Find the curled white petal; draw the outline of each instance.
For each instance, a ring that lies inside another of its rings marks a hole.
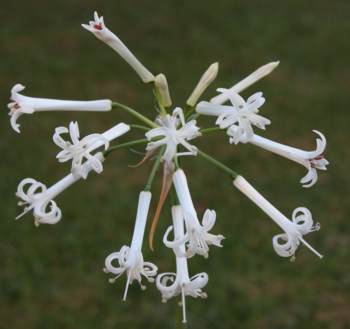
[[[107,273],[111,273],[117,275],[108,281],[113,282],[125,272],[127,275],[127,282],[124,294],[123,300],[126,300],[129,285],[135,280],[139,283],[142,289],[145,289],[141,281],[143,275],[149,282],[153,282],[158,270],[156,265],[150,262],[145,262],[141,251],[144,234],[151,198],[151,193],[147,191],[140,192],[134,230],[131,246],[124,246],[117,252],[112,253],[106,258],[104,271]],[[119,266],[114,266],[113,263],[117,261]]]
[[[112,283],[116,281],[123,273],[127,273],[127,282],[124,295],[123,300],[126,300],[127,295],[128,287],[132,282],[136,280],[140,285],[143,290],[146,287],[142,285],[142,276],[146,278],[150,282],[154,282],[154,278],[158,272],[157,266],[152,263],[148,262],[144,262],[143,256],[141,251],[132,249],[127,246],[123,246],[119,252],[115,252],[106,257],[104,272],[115,274],[115,277],[109,279],[109,282]],[[116,260],[119,266],[112,265]]]
[[[216,235],[209,233],[209,232],[214,225],[216,219],[216,215],[215,211],[207,209],[206,211],[201,224],[198,221],[191,213],[187,212],[184,213],[186,227],[186,231],[188,235],[188,240],[185,245],[186,247],[186,253],[187,257],[192,257],[197,254],[205,257],[207,259],[209,251],[209,246],[213,245],[217,247],[222,247],[221,243],[224,238],[224,235]]]
[[[162,301],[165,302],[172,298],[181,294],[181,301],[183,312],[183,322],[186,322],[186,309],[185,298],[186,296],[206,298],[208,296],[202,290],[208,281],[208,275],[205,273],[200,273],[190,278],[189,276],[187,259],[185,255],[185,239],[183,211],[182,211],[181,206],[172,206],[172,214],[174,234],[174,241],[168,246],[172,248],[176,256],[176,273],[171,273],[169,272],[158,275],[156,279],[156,286],[160,292],[162,297]],[[174,246],[174,242],[178,242],[176,246]]]
[[[159,127],[152,129],[145,134],[146,138],[150,141],[148,144],[146,149],[149,151],[156,149],[162,145],[166,145],[166,149],[163,158],[166,162],[171,162],[175,156],[190,155],[197,155],[197,148],[189,143],[188,141],[200,136],[199,128],[196,124],[195,119],[185,123],[184,115],[181,108],[176,108],[173,112],[171,117],[169,114],[158,117],[157,122]],[[178,145],[182,145],[188,152],[177,152]],[[156,142],[152,140],[157,139]]]
[[[219,105],[207,102],[200,102],[195,110],[199,113],[208,115],[217,116],[216,124],[222,129],[227,129],[227,133],[230,138],[229,140],[231,144],[246,143],[254,136],[253,126],[263,129],[272,122],[259,114],[259,108],[264,104],[265,100],[261,92],[256,93],[249,97],[246,102],[238,93],[231,90],[220,88],[217,90],[230,100],[232,106],[223,105]]]
[[[252,144],[274,153],[298,163],[304,166],[308,171],[307,173],[300,181],[303,187],[311,187],[316,183],[318,179],[318,175],[317,170],[327,170],[328,160],[325,159],[324,155],[327,143],[324,135],[320,132],[316,130],[312,130],[320,137],[316,139],[316,149],[313,151],[306,151],[270,140],[257,135],[254,135],[248,142]]]
[[[187,179],[182,169],[178,169],[173,176],[174,187],[181,206],[181,216],[183,216],[185,222],[187,239],[185,244],[186,254],[187,257],[192,257],[196,254],[198,254],[208,258],[209,246],[212,245],[222,247],[221,242],[225,237],[222,235],[215,235],[208,232],[214,227],[216,219],[216,214],[214,210],[207,210],[203,217],[202,224],[198,221],[197,213],[194,207],[188,186]]]
[[[45,185],[31,178],[26,178],[20,182],[17,190],[16,195],[21,201],[19,203],[20,206],[24,206],[24,210],[16,219],[20,218],[29,211],[33,210],[34,220],[35,225],[43,224],[55,224],[61,219],[62,215],[60,208],[57,205],[55,201],[51,200],[47,193],[48,189]]]
[[[32,178],[23,179],[19,184],[17,190],[16,195],[20,200],[17,205],[25,207],[22,213],[15,218],[19,219],[29,212],[33,210],[34,221],[36,225],[41,224],[56,224],[62,217],[62,212],[53,199],[74,183],[81,178],[73,175],[72,173],[57,182],[48,189],[43,183],[39,182]],[[92,168],[90,161],[86,161],[83,166],[88,173]],[[101,161],[103,161],[103,155],[100,151],[96,156]]]
[[[244,194],[269,216],[270,216],[273,221],[283,229],[285,233],[279,234],[273,237],[273,247],[278,255],[284,257],[294,257],[296,251],[301,242],[303,244],[319,257],[323,256],[304,240],[303,236],[320,228],[319,224],[314,225],[311,213],[306,207],[300,207],[295,209],[292,215],[292,221],[287,218],[267,200],[251,185],[242,176],[238,176],[233,182],[234,186]]]
[[[91,153],[94,149],[93,145],[99,139],[104,146],[105,150],[109,148],[109,141],[100,134],[92,134],[87,136],[80,140],[79,137],[80,136],[78,124],[77,122],[71,122],[69,125],[69,130],[64,127],[60,127],[56,128],[53,138],[54,143],[62,149],[62,151],[58,153],[57,158],[59,162],[64,162],[72,160],[71,171],[74,175],[82,176],[85,180],[87,176],[87,171],[83,169],[83,165],[84,159],[89,160],[94,170],[98,173],[102,172],[103,169],[102,162]],[[67,141],[63,139],[62,134],[67,134],[68,132],[72,141]]]
[[[127,125],[121,123],[108,130],[108,131],[102,134],[91,134],[80,139],[79,127],[77,122],[70,122],[69,129],[65,127],[57,127],[53,136],[54,143],[62,149],[56,156],[59,162],[72,161],[71,170],[73,175],[86,179],[88,174],[91,169],[98,173],[103,172],[103,167],[102,160],[95,154],[91,153],[101,146],[103,146],[106,151],[109,147],[109,142],[114,139],[126,133],[131,128]],[[67,141],[61,136],[64,134],[69,134],[71,141]],[[84,166],[84,162],[89,162],[90,166],[88,167]]]

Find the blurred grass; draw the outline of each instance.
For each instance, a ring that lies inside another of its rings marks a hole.
[[[115,154],[106,162],[103,176],[91,175],[87,181],[75,185],[57,199],[65,216],[58,225],[35,228],[29,215],[15,224],[16,202],[13,194],[20,179],[32,176],[49,185],[67,173],[69,165],[58,165],[55,160],[56,149],[51,140],[53,129],[59,125],[67,125],[70,120],[78,120],[83,134],[106,129],[116,122],[130,119],[122,113],[114,112],[105,114],[61,113],[21,117],[22,135],[18,137],[10,128],[5,106],[10,89],[16,81],[27,85],[27,95],[73,99],[112,98],[152,115],[152,99],[150,91],[117,55],[78,25],[89,20],[94,9],[103,14],[109,27],[118,34],[152,72],[163,72],[167,75],[173,97],[181,106],[202,73],[214,61],[220,61],[220,72],[216,83],[205,96],[210,98],[217,86],[229,86],[261,65],[276,59],[281,60],[280,67],[270,76],[249,89],[248,94],[262,89],[268,100],[262,112],[274,122],[263,135],[298,147],[313,148],[314,138],[311,129],[320,129],[328,138],[327,158],[332,162],[329,171],[321,174],[317,186],[306,190],[300,187],[299,180],[305,173],[301,167],[248,145],[228,146],[226,136],[213,134],[198,144],[244,175],[269,199],[288,216],[295,207],[303,205],[311,209],[315,219],[322,224],[322,230],[309,236],[308,240],[326,256],[321,262],[305,248],[300,248],[295,264],[278,257],[271,247],[271,237],[280,230],[249,201],[232,188],[232,184],[223,175],[197,159],[181,161],[189,176],[194,199],[201,213],[208,207],[215,208],[219,214],[215,231],[225,233],[224,249],[212,250],[209,260],[196,258],[190,261],[190,273],[205,271],[210,275],[207,300],[188,300],[189,328],[256,328],[341,329],[350,327],[349,302],[350,287],[349,240],[349,184],[348,165],[350,58],[349,1],[211,1],[77,1],[27,1],[1,2],[0,17],[1,25],[0,98],[4,111],[0,125],[1,215],[0,328],[31,329],[78,328],[175,328],[177,303],[161,304],[158,291],[152,285],[144,294],[133,284],[127,303],[120,302],[125,281],[109,286],[106,276],[101,270],[106,255],[130,241],[138,191],[143,188],[150,165],[133,170],[126,166],[139,160],[139,156],[125,150]],[[161,244],[161,236],[170,221],[168,211],[164,211],[157,237],[157,251],[152,254],[145,247],[145,258],[156,262],[163,272],[174,268],[174,257]],[[159,181],[155,186],[154,202],[159,190]]]

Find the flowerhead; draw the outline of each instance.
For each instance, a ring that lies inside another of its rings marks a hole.
[[[131,246],[123,246],[120,251],[111,253],[105,260],[105,267],[104,269],[105,273],[110,273],[115,274],[115,277],[108,280],[112,283],[116,281],[123,273],[127,273],[127,282],[124,294],[123,300],[126,300],[129,285],[136,280],[140,285],[143,290],[145,287],[142,283],[142,276],[146,278],[149,282],[153,282],[158,270],[156,265],[152,263],[144,261],[142,253],[142,246],[144,234],[152,193],[146,191],[142,191],[139,196],[136,218]],[[113,262],[118,261],[119,266],[114,266]]]
[[[146,149],[149,151],[156,149],[163,145],[166,145],[166,149],[163,158],[166,162],[171,162],[175,156],[176,157],[186,155],[197,155],[197,148],[189,143],[189,141],[201,135],[199,131],[200,128],[196,125],[196,120],[190,120],[189,122],[185,122],[184,114],[181,108],[175,108],[171,116],[168,114],[159,116],[156,121],[159,127],[152,129],[145,134],[146,138],[150,141],[148,144]],[[183,146],[188,151],[182,152],[178,152],[179,145]]]
[[[224,235],[216,235],[209,233],[215,225],[216,217],[216,211],[207,209],[204,214],[201,225],[197,218],[190,212],[185,211],[181,208],[180,212],[183,220],[184,220],[186,228],[186,233],[181,239],[172,241],[169,240],[169,236],[174,227],[170,226],[166,232],[163,239],[164,244],[170,248],[172,248],[177,255],[190,258],[197,254],[207,258],[209,254],[209,246],[212,245],[219,247],[223,247],[221,243],[224,238]],[[185,245],[185,250],[181,251],[179,247]]]
[[[34,221],[35,225],[44,224],[56,224],[62,217],[62,212],[54,200],[54,198],[80,179],[82,176],[75,176],[71,173],[48,188],[43,184],[31,178],[23,179],[18,186],[16,195],[21,201],[17,204],[24,207],[24,211],[16,217],[17,220],[33,209]],[[88,159],[83,165],[82,170],[87,173],[93,169]],[[103,155],[100,151],[96,156],[97,159],[102,162],[104,159]]]
[[[188,263],[185,255],[185,238],[183,213],[181,207],[182,206],[172,206],[172,214],[174,234],[174,239],[178,244],[175,248],[166,244],[168,247],[172,248],[176,256],[176,273],[171,273],[167,272],[159,275],[156,280],[156,286],[161,293],[163,302],[167,302],[168,300],[181,294],[181,303],[183,310],[183,322],[186,323],[186,312],[185,297],[190,296],[196,298],[206,298],[207,294],[201,290],[208,284],[208,277],[207,273],[200,273],[189,278]]]
[[[98,173],[102,173],[103,169],[102,161],[96,156],[91,154],[95,147],[96,142],[99,141],[103,144],[106,151],[109,146],[109,141],[101,134],[92,134],[80,139],[79,127],[77,122],[70,122],[69,129],[65,127],[60,127],[56,128],[53,138],[54,143],[63,150],[56,155],[59,162],[64,162],[72,160],[71,172],[75,175],[81,176],[86,179],[88,172],[87,167],[83,167],[84,158],[85,159],[90,162],[92,169]],[[67,141],[63,139],[62,134],[69,134],[71,141]]]
[[[316,183],[318,179],[318,175],[317,170],[327,170],[327,165],[329,165],[329,161],[325,157],[324,155],[327,143],[325,137],[320,131],[314,130],[315,133],[320,137],[316,139],[316,150],[309,152],[302,151],[304,152],[297,152],[297,156],[301,156],[302,164],[308,169],[308,173],[300,181],[303,185],[303,187],[310,187]]]
[[[215,224],[216,218],[216,214],[214,210],[206,210],[201,223],[199,222],[196,211],[194,207],[188,186],[187,179],[182,169],[178,169],[173,176],[173,181],[177,196],[182,209],[182,215],[184,219],[186,228],[186,238],[185,242],[186,250],[186,256],[191,257],[197,254],[204,256],[206,259],[208,256],[209,248],[210,244],[221,248],[221,242],[224,238],[224,235],[216,235],[209,233]],[[168,241],[167,236],[170,232],[170,228],[166,233],[165,241]],[[181,241],[174,244],[177,245],[183,241]]]
[[[311,232],[316,231],[320,229],[320,224],[318,223],[314,224],[313,221],[311,212],[307,208],[303,207],[299,207],[294,210],[292,216],[292,221],[289,221],[282,224],[285,233],[280,234],[273,236],[273,245],[274,249],[279,256],[284,257],[290,257],[295,258],[295,253],[300,244],[302,243],[305,245],[318,256],[322,259],[322,255],[321,255],[303,239],[303,235],[305,235]]]
[[[110,283],[114,283],[123,273],[127,273],[127,282],[125,291],[123,299],[125,302],[127,295],[128,287],[135,280],[139,283],[142,290],[146,288],[142,283],[142,276],[146,278],[150,282],[154,282],[154,278],[157,274],[158,268],[152,263],[144,261],[142,253],[140,250],[136,250],[127,246],[123,246],[120,251],[111,253],[105,260],[105,264],[104,273],[111,273],[116,276],[108,280]],[[116,261],[118,261],[119,266],[112,265]]]
[[[272,219],[275,223],[283,229],[285,233],[274,236],[273,241],[273,246],[277,254],[283,257],[290,257],[294,258],[295,253],[301,242],[320,258],[323,256],[319,253],[304,240],[303,236],[320,228],[319,224],[314,225],[311,213],[306,207],[300,207],[294,210],[291,221],[277,209],[267,200],[242,176],[237,176],[233,182],[234,186],[244,194]]]
[[[99,17],[98,13],[95,10],[94,15],[94,20],[89,22],[89,24],[82,24],[82,27],[91,32],[98,38],[103,41],[109,40],[108,39],[108,37],[112,37],[114,35],[110,31],[105,25],[103,16]]]
[[[20,215],[15,218],[18,219],[28,212],[33,209],[34,223],[37,227],[41,224],[56,224],[62,217],[62,213],[60,209],[57,205],[55,201],[51,199],[47,192],[48,191],[47,186],[31,178],[27,178],[21,181],[17,189],[16,195],[21,201],[17,202],[19,206],[24,206],[24,212]]]
[[[267,119],[258,114],[259,112],[259,108],[264,104],[265,100],[261,92],[256,93],[249,97],[246,102],[238,93],[231,90],[221,88],[217,90],[228,97],[231,103],[231,107],[212,104],[207,104],[207,102],[203,102],[198,105],[197,111],[200,113],[204,107],[204,113],[207,106],[214,109],[218,116],[216,123],[222,129],[227,129],[227,133],[230,137],[230,143],[238,144],[240,142],[246,143],[254,136],[253,125],[261,129],[265,129],[265,126],[270,124],[270,120]]]
[[[257,146],[291,160],[304,166],[308,171],[307,173],[300,181],[305,188],[313,186],[317,182],[318,178],[318,174],[317,170],[327,170],[328,160],[325,159],[324,155],[327,143],[325,136],[320,132],[314,129],[314,132],[320,137],[316,139],[316,149],[313,151],[307,151],[286,145],[273,141],[255,134],[249,142],[250,143]]]

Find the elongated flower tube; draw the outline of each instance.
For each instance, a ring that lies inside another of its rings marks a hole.
[[[185,244],[186,248],[186,256],[191,257],[197,254],[204,256],[206,258],[208,257],[209,247],[211,245],[222,247],[221,242],[225,237],[222,235],[214,235],[208,232],[214,227],[216,219],[216,214],[214,210],[206,210],[203,217],[202,224],[198,221],[197,213],[194,207],[189,190],[186,176],[182,169],[178,169],[173,176],[173,181],[177,196],[183,211],[183,213],[185,220],[187,239]],[[182,241],[178,242],[182,244]]]
[[[80,101],[62,100],[42,98],[37,98],[25,96],[19,93],[26,88],[20,84],[16,84],[11,91],[10,103],[7,105],[10,110],[9,115],[11,116],[10,121],[12,128],[18,133],[20,133],[19,127],[21,126],[17,122],[18,118],[23,114],[32,114],[36,112],[51,111],[90,111],[103,112],[110,111],[112,107],[112,101],[107,99],[88,101]]]
[[[142,275],[150,282],[154,282],[154,278],[157,274],[157,266],[149,262],[144,262],[143,256],[141,251],[146,223],[147,218],[152,194],[147,191],[142,191],[139,196],[139,200],[133,236],[130,247],[125,245],[117,252],[113,252],[106,258],[104,272],[117,275],[109,280],[110,283],[114,283],[123,273],[127,273],[127,281],[123,299],[125,301],[127,297],[128,287],[134,280],[138,281],[143,291],[146,287],[142,283]],[[117,261],[120,266],[114,266],[113,262]]]
[[[292,215],[292,222],[287,218],[267,200],[246,180],[242,176],[239,176],[233,181],[233,185],[250,199],[278,225],[283,229],[285,233],[274,236],[272,241],[274,249],[279,256],[284,257],[291,257],[294,259],[296,251],[301,242],[303,244],[319,257],[324,257],[304,240],[303,236],[309,233],[320,229],[320,225],[318,223],[314,225],[311,213],[306,207],[300,207],[295,209]]]
[[[82,24],[82,27],[94,34],[98,38],[109,46],[121,56],[135,71],[139,75],[143,82],[147,83],[155,80],[154,76],[133,54],[118,37],[105,26],[103,17],[99,17],[96,11],[94,13],[94,21],[90,21],[89,24]]]
[[[186,104],[189,106],[194,107],[199,99],[205,91],[215,79],[217,75],[219,67],[219,63],[215,63],[211,64],[199,81],[189,98],[187,99]]]
[[[316,139],[316,149],[313,151],[306,151],[296,148],[275,142],[257,135],[255,135],[250,139],[249,143],[253,144],[266,150],[296,162],[304,166],[308,171],[307,173],[300,181],[303,187],[311,187],[316,183],[318,179],[318,175],[317,170],[327,170],[327,165],[330,163],[324,158],[324,154],[326,147],[326,139],[324,135],[320,132],[316,130],[312,130],[320,137]]]
[[[59,162],[64,162],[72,160],[71,172],[74,175],[80,176],[86,179],[89,171],[82,165],[85,158],[90,164],[93,170],[100,174],[103,170],[102,161],[95,155],[90,153],[102,146],[107,150],[109,147],[109,142],[126,133],[130,130],[129,126],[123,123],[120,123],[102,134],[91,134],[81,139],[80,138],[79,126],[77,122],[70,122],[69,129],[65,127],[57,127],[53,136],[53,142],[62,149],[56,156]],[[63,139],[62,134],[66,134],[69,133],[72,142]]]
[[[187,260],[185,255],[186,250],[184,242],[178,247],[182,256],[181,256],[176,251],[176,273],[169,272],[158,275],[156,279],[156,285],[161,293],[163,302],[166,302],[170,299],[181,294],[181,302],[183,313],[183,323],[187,323],[185,297],[190,296],[196,298],[206,298],[207,294],[202,291],[208,282],[208,277],[207,273],[200,273],[195,275],[190,278],[189,276]],[[174,237],[176,241],[182,241],[185,239],[184,226],[184,221],[181,206],[172,206],[172,213],[174,232]]]
[[[199,131],[200,128],[196,125],[196,120],[192,120],[188,122],[185,122],[184,114],[181,108],[175,108],[171,116],[168,114],[159,116],[156,121],[159,127],[152,129],[145,134],[146,138],[150,141],[147,146],[146,150],[151,151],[156,149],[163,145],[166,145],[166,149],[162,159],[167,162],[171,162],[175,156],[193,155],[197,155],[197,148],[189,143],[188,141],[193,139],[201,135]],[[177,152],[177,148],[180,143],[187,151],[185,152]],[[158,140],[154,141],[152,140],[159,138]]]
[[[17,204],[24,207],[24,211],[16,217],[16,220],[22,217],[31,210],[33,210],[34,220],[35,225],[44,224],[56,224],[62,217],[62,212],[53,199],[81,178],[72,174],[70,174],[65,177],[50,187],[48,188],[43,184],[31,178],[27,178],[21,181],[17,189],[16,195],[21,201]],[[88,172],[93,169],[90,162],[86,161],[83,166],[84,171]],[[99,152],[96,156],[99,161],[103,161],[103,154]]]
[[[233,87],[229,88],[231,92],[232,91],[236,93],[239,93],[247,88],[253,84],[269,74],[278,66],[280,62],[279,61],[275,61],[267,64],[259,68],[248,76],[239,82],[234,85]],[[209,101],[213,104],[218,104],[216,105],[223,104],[230,99],[228,94],[224,93],[214,97]]]
[[[228,106],[216,105],[209,102],[200,102],[197,107],[196,111],[201,114],[213,115],[218,116],[216,123],[222,129],[227,129],[227,133],[230,137],[230,143],[238,144],[240,142],[246,143],[253,137],[254,133],[252,126],[255,126],[261,129],[265,129],[265,126],[271,123],[269,120],[258,114],[259,112],[259,108],[266,102],[261,92],[256,93],[249,97],[246,102],[238,93],[231,90],[219,88],[218,91],[228,95],[227,96],[230,100],[232,106]]]

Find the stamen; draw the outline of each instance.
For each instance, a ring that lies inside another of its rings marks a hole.
[[[323,258],[323,255],[322,255],[318,252],[307,242],[301,237],[299,237],[300,241],[308,248],[314,253],[321,259]]]
[[[34,208],[34,205],[29,206],[31,207],[26,207],[23,212],[16,217],[15,220],[17,220],[21,218],[31,210]]]
[[[181,294],[182,300],[181,304],[182,304],[183,317],[183,321],[181,322],[186,323],[187,323],[186,310],[185,298],[184,287],[182,287],[181,290]]]
[[[124,293],[123,300],[124,301],[126,301],[128,290],[130,283],[130,273],[131,273],[129,270],[127,277],[127,281]]]
[[[102,24],[94,24],[94,26],[93,27],[98,30],[100,31],[104,29],[103,28]]]

